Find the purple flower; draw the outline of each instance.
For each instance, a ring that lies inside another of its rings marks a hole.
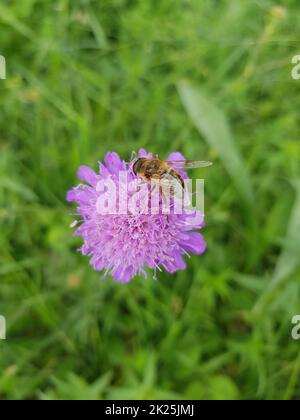
[[[136,179],[132,171],[118,155],[110,152],[105,155],[104,164],[99,163],[99,175],[86,166],[79,167],[78,178],[85,183],[79,185],[68,192],[67,197],[67,202],[76,202],[78,214],[82,220],[74,235],[83,237],[83,245],[80,250],[82,254],[90,256],[90,263],[96,271],[105,271],[105,275],[111,274],[116,281],[126,283],[140,273],[146,277],[145,266],[155,271],[164,269],[171,273],[186,269],[186,264],[183,257],[191,253],[199,255],[205,252],[206,244],[202,235],[197,231],[204,226],[204,216],[196,211],[185,210],[180,214],[165,215],[161,211],[156,214],[129,214],[100,214],[97,210],[97,201],[103,192],[99,190],[98,185],[99,181],[108,180],[112,181],[118,189],[120,192],[124,186],[120,184],[119,172],[124,172],[129,182]],[[167,160],[184,160],[183,156],[179,153],[172,153]],[[139,151],[139,157],[153,157],[144,150]],[[181,171],[182,176],[186,179],[187,175]],[[75,221],[71,226],[76,226],[79,222]]]

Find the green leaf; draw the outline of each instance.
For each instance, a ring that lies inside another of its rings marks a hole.
[[[87,383],[85,379],[79,376],[74,373],[70,372],[66,380],[62,380],[55,377],[51,379],[55,387],[47,392],[40,393],[40,399],[45,400],[97,400],[103,398],[102,394],[106,389],[111,380],[112,376],[111,371],[102,376],[93,383],[91,384]]]
[[[6,189],[21,196],[22,198],[30,202],[36,201],[39,199],[38,198],[35,193],[26,186],[17,181],[5,176],[0,176],[0,189]]]
[[[234,141],[228,122],[224,114],[214,103],[211,99],[198,88],[196,88],[186,81],[181,81],[177,84],[180,97],[187,112],[197,129],[202,134],[209,145],[217,151],[224,166],[231,177],[242,198],[248,207],[252,209],[254,201],[254,195],[251,180],[246,165],[241,156]]]
[[[210,381],[209,390],[210,396],[209,394],[209,399],[214,400],[237,400],[239,397],[239,393],[238,389],[233,381],[228,377],[221,375],[217,375],[213,377],[212,377]]]

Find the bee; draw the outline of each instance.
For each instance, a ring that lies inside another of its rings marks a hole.
[[[132,163],[132,170],[134,174],[144,182],[153,185],[159,185],[159,187],[164,189],[169,188],[171,196],[175,196],[178,192],[182,192],[185,187],[183,176],[180,174],[179,170],[191,169],[208,167],[212,165],[212,163],[207,161],[197,161],[193,160],[179,161],[164,161],[157,158],[148,158],[138,157]]]

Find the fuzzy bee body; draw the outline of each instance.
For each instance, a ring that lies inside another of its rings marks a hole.
[[[184,181],[181,175],[173,168],[169,166],[168,162],[157,159],[147,158],[138,158],[133,166],[133,171],[135,175],[142,179],[146,183],[166,181],[172,181],[172,179],[180,183],[184,189]]]
[[[157,158],[149,158],[139,157],[132,162],[132,170],[134,174],[146,183],[157,185],[164,196],[169,193],[172,196],[178,196],[182,198],[185,187],[185,183],[181,174],[174,168],[183,169],[189,169],[207,167],[212,165],[212,162],[202,161],[163,161]]]

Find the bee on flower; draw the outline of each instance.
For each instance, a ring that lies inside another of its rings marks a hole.
[[[138,157],[128,164],[124,161],[114,152],[107,153],[104,159],[104,164],[99,163],[99,174],[84,165],[78,169],[78,178],[84,182],[71,190],[67,194],[67,201],[77,203],[77,213],[81,220],[73,222],[71,226],[76,228],[75,235],[83,238],[83,244],[80,250],[82,254],[90,257],[90,263],[96,271],[103,272],[105,277],[110,274],[115,281],[125,283],[131,281],[135,276],[140,275],[147,277],[146,268],[151,269],[155,272],[165,270],[171,273],[186,269],[185,259],[190,253],[201,255],[206,251],[206,243],[199,230],[204,227],[204,214],[196,210],[192,210],[184,206],[180,212],[171,211],[179,191],[183,190],[184,182],[189,179],[183,169],[210,166],[209,162],[188,161],[178,152],[171,153],[166,161],[162,161],[143,150],[139,151]],[[147,195],[154,192],[157,204],[154,213]],[[168,202],[169,213],[165,211],[165,191],[166,183],[170,194]],[[139,194],[129,187],[133,183],[137,183],[139,187]],[[124,205],[124,196],[129,199]],[[158,182],[162,180],[164,187]],[[129,204],[135,200],[133,206]],[[109,204],[111,198],[113,204]]]

